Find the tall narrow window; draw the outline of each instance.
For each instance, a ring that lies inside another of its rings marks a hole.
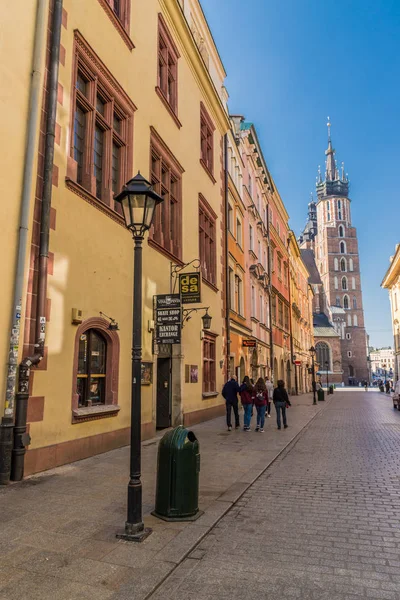
[[[334,261],[334,270],[337,271],[339,270],[338,263],[339,265],[338,260],[335,256]]]
[[[233,210],[232,206],[229,204],[228,205],[228,229],[230,232],[230,233],[234,234],[234,227]]]
[[[278,300],[278,323],[282,328],[283,326],[283,303],[279,298]]]
[[[342,290],[346,290],[348,289],[347,286],[347,279],[348,278],[344,277],[342,279]]]
[[[276,295],[274,294],[272,294],[272,323],[275,324],[276,324]]]
[[[353,324],[356,328],[358,325],[358,318],[356,314],[353,317]]]
[[[346,272],[347,269],[346,260],[347,259],[343,258],[340,261],[340,269],[342,272]]]
[[[346,294],[343,298],[343,305],[344,309],[349,309],[349,299],[347,295]]]
[[[352,289],[355,290],[356,288],[356,282],[354,277],[352,277]]]
[[[201,101],[200,116],[200,127],[201,149],[201,156],[200,160],[202,164],[209,173],[209,174],[213,175],[214,168],[213,161],[214,156],[213,151],[214,146],[213,141],[215,127],[205,108],[204,104]]]
[[[242,279],[238,276],[237,277],[237,311],[239,315],[243,315],[244,313],[243,292],[243,283]]]
[[[351,314],[348,314],[347,317],[347,322],[348,326],[351,326],[352,324]]]
[[[321,371],[325,371],[330,369],[331,358],[330,353],[330,349],[327,343],[323,342],[318,342],[315,347],[316,349],[316,360],[319,365]]]
[[[229,282],[230,302],[230,309],[234,311],[236,311],[235,294],[235,280],[233,268],[229,267]]]
[[[336,299],[336,306],[339,307],[341,306],[341,301],[339,296],[337,296]]]
[[[156,192],[163,197],[163,202],[156,207],[153,223],[150,234],[152,242],[173,256],[180,258],[182,250],[181,205],[182,185],[182,177],[183,169],[173,155],[167,150],[165,144],[152,128],[151,145],[151,163],[150,167],[151,177],[151,182]]]
[[[158,80],[156,89],[162,96],[174,114],[176,115],[178,107],[177,102],[178,96],[177,92],[178,88],[178,65],[179,53],[176,46],[163,18],[160,13],[159,18],[158,41]]]
[[[353,298],[353,309],[357,309],[357,300],[355,296]]]
[[[256,302],[255,289],[253,285],[251,288],[251,316],[256,318]]]
[[[349,260],[349,270],[352,272],[354,270],[353,265],[353,260],[351,257]]]
[[[120,212],[120,206],[114,203],[113,196],[120,191],[130,172],[131,162],[132,124],[135,107],[129,98],[100,62],[80,35],[75,33],[75,86],[73,96],[74,115],[73,122],[73,133],[71,137],[70,156],[67,166],[67,186],[74,191],[78,191],[72,182],[77,183],[98,199],[111,208]]]
[[[327,221],[330,221],[331,219],[330,207],[330,203],[328,200],[327,205]]]
[[[208,332],[204,332],[203,347],[203,393],[212,393],[216,392],[216,337]]]
[[[249,226],[249,247],[251,251],[254,251],[254,241],[253,232],[253,228],[250,224]]]
[[[258,239],[258,259],[260,263],[261,261],[261,243]]]
[[[341,254],[345,254],[346,253],[346,249],[345,244],[342,240],[342,242],[340,242],[340,252]]]
[[[78,407],[90,406],[105,403],[106,363],[106,342],[102,335],[94,330],[89,330],[80,336],[78,355],[77,389],[78,399]]]
[[[338,288],[338,279],[335,275],[334,280],[334,286],[337,291]]]
[[[260,323],[264,323],[263,305],[263,297],[261,294],[259,297],[259,308],[260,306],[259,313],[259,317]]]
[[[341,202],[339,199],[337,203],[338,211],[338,220],[342,220],[342,207]],[[343,237],[343,235],[339,236],[342,237]]]
[[[199,202],[199,250],[202,274],[204,279],[213,285],[216,285],[216,216],[214,212],[203,197],[200,195]]]
[[[240,219],[237,219],[236,222],[236,238],[237,242],[241,248],[243,246],[242,233],[242,223]]]
[[[339,237],[343,238],[344,236],[344,229],[343,225],[340,225],[339,228]]]
[[[281,280],[282,276],[282,260],[280,255],[278,253],[277,260],[278,276]]]

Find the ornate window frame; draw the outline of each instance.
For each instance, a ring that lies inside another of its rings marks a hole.
[[[72,382],[72,396],[71,400],[72,418],[72,424],[117,415],[120,409],[118,402],[119,366],[120,343],[118,333],[110,330],[108,321],[100,317],[93,317],[85,320],[77,329],[75,337]],[[88,407],[78,407],[78,395],[76,391],[76,385],[78,370],[78,360],[80,336],[90,329],[98,330],[107,343],[106,368],[106,379],[105,404]]]

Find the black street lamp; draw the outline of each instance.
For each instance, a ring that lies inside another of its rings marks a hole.
[[[131,231],[134,241],[134,268],[132,366],[131,401],[130,464],[130,477],[128,485],[127,520],[125,524],[125,534],[117,534],[117,537],[132,541],[140,542],[151,533],[151,529],[145,529],[142,517],[141,449],[141,393],[142,325],[142,245],[145,233],[150,229],[156,206],[163,200],[153,189],[151,184],[139,173],[128,182],[114,199],[121,204],[126,226]]]
[[[329,370],[328,372],[329,367],[329,363],[327,360],[325,363],[326,370],[327,384],[327,393],[329,393]]]
[[[312,379],[313,399],[313,405],[317,405],[316,392],[315,369],[315,360],[316,350],[314,346],[312,346],[309,350],[312,360]]]

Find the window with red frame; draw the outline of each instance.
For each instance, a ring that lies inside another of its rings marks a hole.
[[[202,275],[206,281],[213,285],[216,285],[216,215],[208,205],[203,197],[200,195],[199,202],[199,252],[201,265]]]
[[[215,127],[205,108],[203,103],[201,103],[200,118],[201,149],[201,163],[212,176],[213,174],[214,142],[213,140]]]
[[[131,0],[98,0],[99,2],[119,33],[123,40],[131,51],[135,46],[129,36],[130,24],[130,18]]]
[[[118,193],[127,179],[130,171],[133,115],[135,107],[115,81],[110,86],[110,78],[97,58],[85,44],[81,37],[75,39],[75,56],[73,131],[70,148],[72,163],[68,169],[68,177],[74,181],[111,208],[120,212],[120,208],[113,201],[114,194]]]
[[[216,337],[206,332],[203,341],[203,393],[209,393],[216,392]]]
[[[164,98],[174,113],[177,114],[178,110],[178,60],[180,55],[161,14],[159,16],[158,43],[158,89],[162,94]]]
[[[158,205],[155,212],[153,224],[151,231],[151,238],[157,245],[165,250],[171,255],[179,259],[181,258],[182,240],[181,217],[181,200],[182,178],[183,169],[169,151],[157,134],[153,131],[151,141],[151,163],[150,167],[151,177],[151,182],[156,192],[163,197],[163,202]]]

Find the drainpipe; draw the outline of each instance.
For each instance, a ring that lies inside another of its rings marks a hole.
[[[224,170],[225,218],[225,263],[226,267],[225,280],[225,302],[226,312],[225,317],[226,321],[225,325],[226,331],[226,382],[229,379],[231,342],[230,337],[230,300],[231,296],[230,292],[229,269],[228,223],[229,215],[229,206],[228,197],[229,199],[228,186],[229,182],[228,175],[228,136],[227,132],[224,136]]]
[[[296,365],[293,362],[293,355],[294,357],[293,348],[293,336],[292,315],[292,311],[291,288],[290,263],[290,252],[289,248],[290,244],[290,237],[287,241],[288,259],[288,276],[289,298],[289,316],[290,338],[290,348],[291,358],[290,362],[292,366],[294,364],[295,386],[295,395],[298,395],[298,375]]]
[[[58,82],[59,64],[63,0],[54,0],[51,30],[51,39],[49,69],[46,130],[44,159],[43,188],[40,221],[40,232],[38,278],[36,325],[36,337],[35,352],[33,356],[25,358],[20,365],[19,371],[16,413],[16,426],[14,432],[14,444],[12,454],[11,480],[19,481],[23,478],[24,470],[24,458],[29,437],[26,432],[27,409],[30,368],[40,362],[44,355],[46,316],[47,274],[49,248],[50,214],[52,191],[52,175],[53,169]]]
[[[23,182],[21,197],[21,206],[16,267],[14,285],[14,293],[11,314],[11,331],[9,341],[9,351],[7,369],[4,413],[0,426],[0,484],[7,484],[10,478],[11,462],[11,454],[13,443],[13,435],[15,404],[15,394],[20,336],[20,328],[25,268],[25,263],[28,240],[28,233],[30,206],[32,194],[32,184],[36,147],[36,137],[38,129],[40,110],[40,103],[43,60],[43,55],[46,44],[45,32],[48,0],[38,0],[37,6],[33,53],[29,105],[27,120],[26,146],[24,159]]]
[[[267,233],[268,245],[267,249],[268,263],[268,275],[269,283],[268,287],[269,303],[270,327],[270,361],[271,365],[270,369],[271,373],[271,380],[275,385],[274,376],[274,357],[273,334],[272,304],[272,261],[271,256],[270,233],[270,208],[268,203],[267,206]]]

